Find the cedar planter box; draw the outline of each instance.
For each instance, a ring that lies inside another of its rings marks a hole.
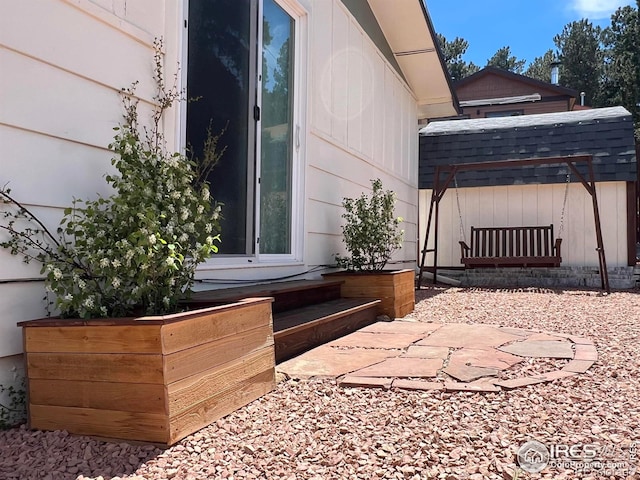
[[[76,320],[46,319],[22,322],[28,390],[28,420],[30,428],[46,430],[64,429],[72,433],[109,438],[141,441],[170,445],[267,393],[275,387],[274,349],[271,298],[262,298],[164,316],[118,319]]]
[[[415,306],[415,273],[411,268],[401,270],[363,271],[356,272],[348,271],[333,272],[322,276],[329,279],[338,279],[344,282],[341,287],[341,296],[345,298],[373,298],[382,300],[378,310],[378,315],[386,315],[393,319],[403,317],[413,311]]]

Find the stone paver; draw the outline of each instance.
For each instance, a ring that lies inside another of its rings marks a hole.
[[[377,364],[369,366],[352,373],[352,375],[357,376],[386,377],[414,377],[419,378],[432,377],[436,377],[437,373],[443,366],[443,359],[427,359],[404,357],[397,357],[395,358],[388,358]]]
[[[395,355],[399,353],[390,350],[357,348],[342,350],[323,345],[292,359],[286,361],[278,365],[278,370],[285,373],[290,377],[297,378],[307,378],[317,376],[323,376],[338,377],[381,361],[391,355]]]
[[[585,373],[594,363],[593,361],[583,360],[571,360],[568,364],[563,367],[562,370],[565,371],[579,373]]]
[[[519,328],[509,327],[497,327],[500,331],[523,337],[526,337],[532,334],[538,333],[533,331]]]
[[[444,390],[444,384],[437,382],[416,380],[402,379],[395,379],[392,384],[392,388],[396,388],[410,390],[418,390],[422,391],[437,390]]]
[[[444,360],[448,358],[450,350],[448,347],[422,346],[416,345],[411,345],[406,351],[403,356],[407,357],[428,358],[439,358]]]
[[[567,337],[552,335],[545,333],[537,333],[539,334],[534,334],[527,337],[526,342],[537,341],[566,341]]]
[[[494,368],[487,368],[470,365],[466,365],[458,363],[449,364],[442,372],[463,382],[470,382],[483,377],[493,377],[498,376],[499,370]]]
[[[397,320],[392,322],[378,322],[351,334],[314,349],[277,366],[278,373],[297,378],[324,376],[336,378],[340,386],[349,387],[393,388],[424,391],[436,390],[478,392],[496,392],[584,374],[598,359],[598,352],[593,342],[585,337],[477,324],[438,324]],[[528,358],[542,358],[571,359],[561,370],[505,380],[500,379],[501,372],[511,368]]]
[[[498,348],[501,351],[524,357],[543,358],[573,358],[574,354],[571,342],[549,341],[521,341]]]
[[[381,349],[405,349],[412,344],[422,338],[425,334],[389,333],[373,333],[358,331],[328,343],[328,345],[336,347],[355,347]]]
[[[446,324],[424,339],[419,341],[417,345],[446,346],[456,348],[473,348],[496,347],[515,340],[522,340],[521,336],[505,332],[496,327],[487,325],[451,324]]]
[[[577,344],[575,347],[575,355],[573,356],[574,360],[592,361],[594,362],[598,360],[598,356],[597,351],[595,346],[591,345]]]
[[[339,386],[344,387],[358,387],[379,388],[390,389],[393,381],[395,381],[391,378],[377,377],[359,377],[348,375],[341,379],[338,383]]]
[[[359,330],[360,332],[375,333],[411,334],[418,334],[421,338],[438,329],[443,326],[443,324],[437,323],[414,322],[399,320],[389,322],[377,322],[367,326]]]
[[[524,360],[522,357],[518,356],[492,348],[477,349],[473,348],[465,348],[454,351],[449,358],[449,366],[454,364],[459,365],[464,365],[502,370],[507,369],[516,364]]]
[[[576,344],[593,345],[594,345],[593,341],[591,339],[583,337],[577,336],[569,336],[570,340]]]

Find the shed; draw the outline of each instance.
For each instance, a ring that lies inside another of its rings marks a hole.
[[[453,164],[508,160],[537,159],[589,155],[592,160],[608,266],[613,268],[635,265],[635,205],[636,157],[631,114],[622,107],[510,117],[434,122],[420,130],[419,186],[420,190],[420,233],[424,239],[435,167]],[[563,222],[563,265],[571,267],[598,267],[593,210],[590,197],[574,174],[567,177],[570,169],[563,163],[503,169],[491,169],[460,172],[456,177],[454,185],[443,198],[440,208],[438,266],[461,267],[458,238],[469,234],[469,226],[490,227],[540,225],[554,224],[557,232]],[[566,215],[562,220],[563,207]]]

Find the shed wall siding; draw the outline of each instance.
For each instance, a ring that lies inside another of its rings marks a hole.
[[[546,185],[531,185],[459,188],[458,193],[467,244],[471,226],[481,227],[528,226],[554,224],[554,236],[558,238],[565,186],[561,184]],[[598,266],[595,229],[591,198],[581,184],[572,183],[569,188],[565,214],[562,250],[562,266]],[[622,267],[627,265],[626,186],[624,182],[605,182],[596,184],[606,258],[608,267]],[[460,223],[454,188],[450,188],[445,194],[440,204],[439,240],[438,266],[460,266]],[[420,237],[423,242],[431,196],[431,190],[420,190]],[[428,266],[433,264],[433,254],[428,257]],[[430,242],[429,248],[433,248],[433,229]]]

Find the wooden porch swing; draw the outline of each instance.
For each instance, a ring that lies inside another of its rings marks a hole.
[[[466,243],[465,232],[458,195],[456,174],[461,171],[507,168],[565,163],[580,181],[592,198],[602,290],[610,291],[597,199],[592,160],[592,156],[555,157],[454,164],[436,167],[430,206],[418,280],[418,287],[422,281],[427,253],[434,253],[433,282],[437,283],[437,262],[439,211],[439,203],[452,182],[455,186],[460,226],[461,263],[467,268],[484,267],[558,267],[561,262],[561,245],[570,176],[568,172],[558,237],[554,240],[554,225],[515,227],[471,227],[471,236],[470,245]],[[588,165],[589,181],[580,173],[575,164],[582,161]],[[428,244],[432,221],[435,217],[434,248],[429,249]],[[442,180],[443,172],[447,176]]]
[[[513,227],[471,227],[470,247],[466,242],[464,222],[459,199],[457,179],[454,174],[454,182],[460,229],[461,262],[466,268],[487,267],[559,267],[562,261],[561,254],[562,233],[564,228],[564,221],[571,173],[567,173],[565,189],[558,236],[554,241],[554,225]]]

